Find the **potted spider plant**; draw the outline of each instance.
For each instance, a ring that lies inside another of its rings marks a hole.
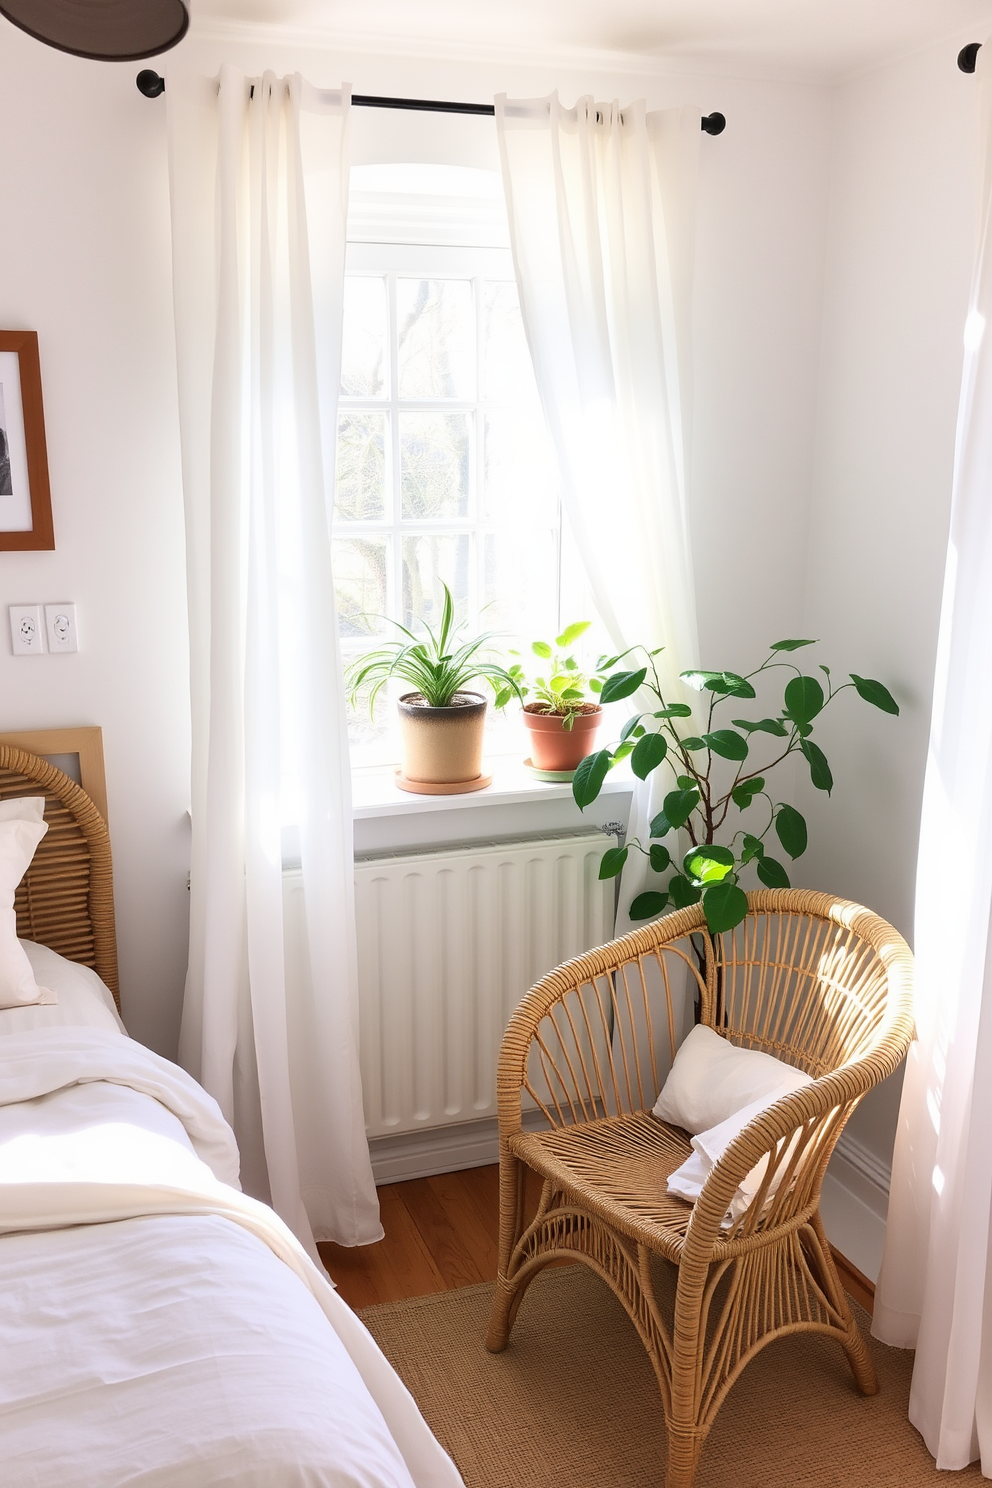
[[[599,675],[583,671],[573,652],[574,645],[590,627],[591,621],[581,621],[567,626],[552,644],[543,640],[532,642],[531,651],[541,665],[540,674],[528,678],[521,662],[509,667],[509,674],[517,683],[520,697],[533,699],[524,703],[522,717],[530,736],[530,757],[524,764],[541,777],[570,778],[581,761],[593,751],[603,709],[597,699],[604,682]],[[507,690],[496,698],[499,705],[509,701],[511,694]]]
[[[412,689],[398,699],[403,763],[395,778],[399,788],[422,794],[453,794],[479,790],[492,780],[482,774],[482,744],[487,702],[485,695],[468,689],[474,680],[487,683],[497,695],[497,706],[520,693],[519,684],[507,669],[484,654],[494,635],[487,631],[470,640],[458,640],[463,627],[455,625],[453,600],[449,588],[442,583],[443,599],[440,621],[436,631],[425,623],[425,635],[418,636],[396,621],[390,621],[403,635],[361,656],[348,668],[346,680],[353,704],[367,687],[370,715],[383,688],[394,678],[410,684]]]

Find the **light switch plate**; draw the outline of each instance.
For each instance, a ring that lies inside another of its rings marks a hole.
[[[73,603],[52,604],[47,602],[44,606],[48,647],[49,652],[54,654],[76,652],[78,648],[75,608]]]
[[[9,613],[12,647],[14,655],[41,655],[44,649],[41,608],[40,604],[30,605],[9,605]]]

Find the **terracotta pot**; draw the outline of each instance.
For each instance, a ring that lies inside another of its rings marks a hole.
[[[602,717],[602,708],[596,704],[584,704],[581,711],[575,715],[572,729],[564,730],[562,716],[540,712],[541,704],[526,704],[523,710],[523,719],[530,733],[531,743],[531,763],[536,769],[560,772],[573,771],[584,758],[594,751],[596,736]]]
[[[402,696],[398,702],[402,747],[402,771],[407,780],[432,784],[455,784],[477,780],[481,774],[483,735],[487,703],[482,695],[472,692],[458,692],[450,706],[433,708],[424,703],[420,694],[415,692]]]

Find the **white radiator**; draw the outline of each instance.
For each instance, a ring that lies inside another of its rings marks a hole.
[[[535,981],[561,962],[611,938],[614,924],[614,882],[598,880],[599,862],[611,839],[597,831],[511,842],[494,842],[361,859],[356,864],[361,1066],[368,1136],[373,1139],[496,1116],[496,1065],[503,1032],[512,1009]]]

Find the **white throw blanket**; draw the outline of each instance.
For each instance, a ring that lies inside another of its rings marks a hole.
[[[129,1039],[96,1028],[30,1031],[5,1037],[0,1046],[0,1233],[10,1234],[165,1215],[221,1216],[260,1239],[303,1283],[340,1339],[391,1432],[417,1488],[458,1488],[461,1478],[428,1429],[415,1404],[357,1317],[339,1298],[292,1233],[270,1208],[237,1191],[238,1155],[234,1139],[215,1102],[187,1074]],[[34,1130],[25,1121],[25,1102],[38,1102],[39,1111],[54,1094],[93,1082],[105,1082],[150,1096],[181,1122],[190,1144],[134,1121],[107,1120],[105,1110],[90,1122],[38,1119]]]

